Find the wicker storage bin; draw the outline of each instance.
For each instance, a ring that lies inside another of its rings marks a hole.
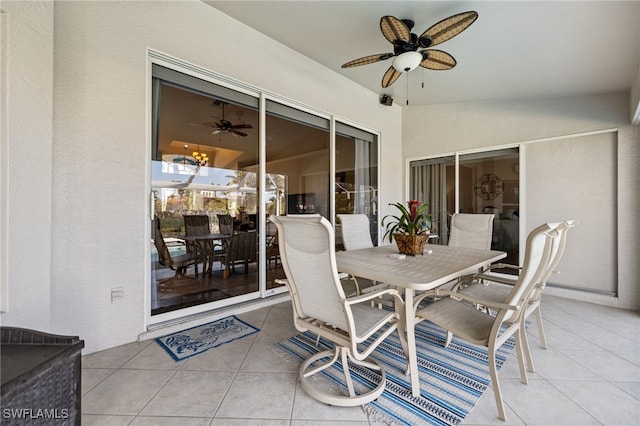
[[[10,327],[0,327],[1,390],[0,407],[0,425],[80,425],[81,417],[81,351],[85,343],[77,337],[53,335],[32,330]]]

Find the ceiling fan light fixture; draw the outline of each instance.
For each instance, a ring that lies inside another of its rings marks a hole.
[[[395,69],[400,72],[408,72],[418,67],[418,66],[423,59],[423,55],[416,51],[412,51],[403,53],[395,57],[392,64]]]

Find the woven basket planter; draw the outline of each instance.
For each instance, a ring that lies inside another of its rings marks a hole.
[[[398,233],[394,233],[393,236],[396,242],[400,254],[402,254],[414,256],[418,254],[422,255],[426,243],[428,239],[429,235],[425,233],[417,235],[411,235]]]

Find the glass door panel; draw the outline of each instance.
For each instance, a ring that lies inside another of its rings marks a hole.
[[[266,198],[265,202],[266,212],[267,264],[266,284],[268,292],[279,286],[274,279],[285,277],[279,259],[276,228],[269,220],[269,215],[304,214],[320,214],[327,217],[330,211],[329,184],[330,155],[329,120],[292,108],[286,105],[268,100],[267,104],[266,117]]]
[[[519,152],[517,148],[463,155],[459,156],[459,201],[460,205],[459,212],[464,213],[494,213],[492,249],[507,252],[507,258],[500,262],[519,265]]]
[[[432,219],[432,224],[430,232],[433,237],[430,241],[448,245],[448,240],[450,217],[455,211],[455,156],[450,156],[433,159],[412,161],[410,165],[410,198],[418,200],[429,205],[429,209]]]
[[[342,123],[336,123],[335,154],[335,185],[334,194],[336,214],[364,214],[369,216],[371,237],[376,246],[378,241],[378,149],[377,136],[375,135]],[[334,221],[336,229],[336,250],[343,250],[339,223]]]
[[[257,99],[220,86],[162,68],[154,66],[154,83],[153,87],[154,115],[151,176],[154,215],[153,238],[162,238],[170,253],[160,254],[156,241],[152,241],[151,315],[155,315],[214,302],[223,305],[225,300],[234,303],[259,294],[259,265],[257,217],[259,213],[257,195],[259,189],[257,176],[258,152],[259,148]],[[196,242],[185,227],[185,216],[199,216],[204,223],[199,229],[200,234],[219,234],[205,236],[199,235]],[[180,268],[180,260],[196,258],[197,269],[192,266]],[[230,218],[230,227],[224,228],[221,222],[223,217]],[[175,82],[190,84],[184,86]]]

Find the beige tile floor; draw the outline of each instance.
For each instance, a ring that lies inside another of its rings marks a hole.
[[[134,343],[85,356],[82,361],[82,425],[380,425],[361,408],[341,408],[326,406],[308,397],[300,387],[297,378],[298,362],[274,349],[273,344],[295,334],[291,319],[291,304],[287,302],[240,315],[242,319],[260,328],[261,332],[233,342],[181,362],[175,362],[153,340]],[[463,425],[640,425],[640,313],[551,297],[544,297],[543,314],[549,345],[547,350],[540,349],[535,326],[529,327],[536,370],[526,385],[520,383],[515,354],[510,357],[499,374],[507,411],[507,422],[497,419],[493,393],[488,389],[465,420]]]

